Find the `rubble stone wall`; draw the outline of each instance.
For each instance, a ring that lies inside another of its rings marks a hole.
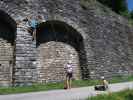
[[[45,61],[45,57],[43,58],[43,54],[46,55],[45,52],[46,50],[49,55],[48,48],[60,48],[63,46],[63,40],[57,41],[57,47],[53,46],[53,43],[56,44],[55,40],[52,44],[49,40],[48,42],[42,43],[38,46],[37,41],[32,41],[32,36],[27,30],[28,28],[25,19],[30,16],[35,17],[39,15],[43,16],[46,22],[43,23],[58,21],[62,22],[71,27],[69,31],[69,38],[72,43],[67,43],[67,46],[64,44],[64,49],[58,49],[59,51],[63,50],[62,57],[63,61],[63,54],[74,51],[76,55],[73,59],[77,64],[74,66],[79,66],[76,73],[80,73],[81,76],[76,76],[83,78],[81,79],[99,78],[100,76],[104,76],[110,79],[112,76],[125,75],[133,74],[133,28],[129,25],[127,20],[113,12],[99,3],[95,1],[90,0],[90,2],[86,2],[85,4],[79,0],[19,0],[2,0],[0,3],[0,12],[1,10],[11,17],[1,17],[5,19],[8,25],[12,26],[13,32],[16,33],[15,37],[10,34],[10,38],[3,38],[3,36],[0,36],[0,56],[0,62],[1,66],[0,67],[4,71],[0,70],[2,74],[0,77],[0,85],[4,83],[5,84],[11,84],[10,80],[15,85],[30,85],[35,82],[41,82],[45,81],[50,78],[47,76],[53,75],[53,72],[50,70],[55,66],[57,70],[61,63],[48,63],[52,60]],[[45,70],[44,71],[42,65],[39,69],[39,62],[41,59],[45,69],[45,64],[52,67],[48,68],[49,73]],[[56,79],[53,77],[50,81],[55,79],[56,80],[63,79],[60,75],[64,75],[59,73],[59,77]],[[54,51],[50,50],[53,57],[56,53],[56,50],[54,49]],[[66,47],[72,46],[72,49],[70,50],[65,49],[65,45]],[[6,83],[3,78],[3,77],[7,76]],[[13,24],[12,19],[17,25],[15,28],[15,24]],[[13,67],[10,62],[14,61]],[[42,50],[42,46],[47,48]],[[58,72],[56,72],[57,77],[58,76]],[[2,16],[6,16],[4,15],[0,13]],[[62,43],[58,45],[58,42]],[[4,62],[3,59],[7,59]],[[77,44],[75,47],[75,42]],[[76,32],[72,30],[76,30]],[[53,61],[56,62],[57,60]]]

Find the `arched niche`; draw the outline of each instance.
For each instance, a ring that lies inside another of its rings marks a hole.
[[[10,43],[13,44],[16,37],[16,26],[17,28],[16,23],[7,13],[3,12],[5,11],[0,10],[0,28],[1,26],[0,31],[0,37],[4,39],[4,40],[8,40],[6,41]]]
[[[73,79],[79,79],[84,78],[84,68],[86,65],[86,53],[84,49],[84,44],[82,35],[78,32],[71,26],[70,26],[64,22],[59,21],[55,20],[50,20],[52,21],[47,21],[43,23],[40,24],[37,29],[36,37],[38,54],[37,67],[39,75],[37,76],[40,78],[38,78],[40,82],[47,82],[56,81],[60,81],[64,80],[65,76],[65,72],[64,68],[67,63],[68,62],[72,62],[73,67],[74,71]]]
[[[12,83],[13,67],[15,59],[14,54],[15,43],[13,42],[15,42],[16,30],[16,22],[5,12],[1,10],[0,11],[0,86],[10,86]]]

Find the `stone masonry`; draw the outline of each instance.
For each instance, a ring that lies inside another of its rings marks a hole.
[[[0,0],[0,86],[15,86],[32,85],[32,83],[38,83],[57,82],[65,80],[65,70],[64,68],[67,62],[71,62],[74,68],[74,79],[81,79],[100,78],[100,76],[104,76],[110,78],[113,76],[125,75],[129,75],[133,74],[133,28],[128,23],[126,19],[118,15],[94,0],[87,1],[81,0]],[[37,28],[36,40],[32,41],[32,35],[27,31],[28,27],[25,19],[30,16],[36,18],[41,15],[45,20],[41,21]]]

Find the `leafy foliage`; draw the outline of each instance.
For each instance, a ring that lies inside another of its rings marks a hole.
[[[119,14],[122,12],[128,11],[127,4],[126,0],[97,0],[100,2],[105,5],[109,7],[114,11]]]
[[[128,11],[127,2],[126,0],[96,0],[110,8],[117,13],[127,18],[128,19],[130,24],[133,25],[133,11],[129,12],[131,11]]]
[[[133,9],[130,13],[130,16],[132,20],[133,18]]]

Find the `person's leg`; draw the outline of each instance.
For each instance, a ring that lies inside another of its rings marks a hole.
[[[65,76],[64,85],[64,89],[67,89],[67,80]]]
[[[68,85],[67,87],[67,73],[65,76],[64,85],[64,89],[67,89]]]
[[[67,75],[66,80],[66,86],[69,90],[69,77]]]
[[[36,40],[36,29],[34,29],[32,37],[33,37],[33,40]]]
[[[71,89],[71,84],[72,80],[70,76],[69,81],[69,89]]]
[[[72,73],[69,73],[69,89],[71,89],[72,77]]]
[[[28,27],[27,29],[28,33],[31,33],[29,34],[33,35],[33,28],[32,27]]]

